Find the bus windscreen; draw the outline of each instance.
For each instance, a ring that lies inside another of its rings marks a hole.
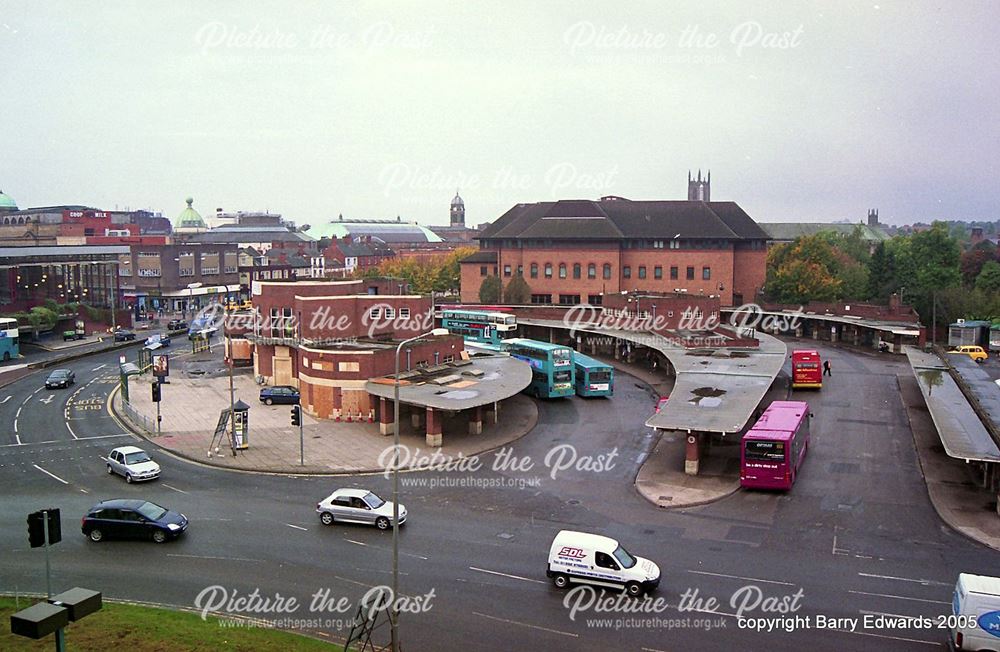
[[[745,440],[745,457],[747,460],[762,461],[785,461],[785,443],[778,441],[756,440]]]

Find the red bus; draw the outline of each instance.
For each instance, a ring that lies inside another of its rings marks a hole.
[[[799,401],[774,401],[765,411],[754,425],[743,437],[741,443],[741,460],[740,483],[744,488],[788,490],[792,487],[805,456],[808,446],[811,414],[807,403]]]
[[[792,389],[807,388],[821,389],[822,385],[822,361],[817,350],[793,350],[791,355],[792,361]]]

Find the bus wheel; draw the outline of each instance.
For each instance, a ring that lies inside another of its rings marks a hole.
[[[532,390],[532,393],[535,399],[540,399],[540,393],[537,387]]]

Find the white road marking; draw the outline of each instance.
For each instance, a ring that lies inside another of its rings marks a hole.
[[[79,437],[78,440],[91,440],[111,438],[128,437],[133,437],[132,433],[124,433],[120,434],[108,435],[97,436]]]
[[[952,603],[945,601],[933,600],[888,594],[878,593],[874,593],[850,590],[848,592],[853,594],[883,597],[922,602],[945,605],[949,605]]]
[[[735,579],[757,582],[769,583],[790,586],[795,586],[796,584],[788,582],[779,581],[764,579],[740,576],[693,570],[688,570],[690,573]]]
[[[859,572],[858,576],[880,579],[884,579],[917,583],[926,586],[930,585],[951,587],[952,584],[923,579],[916,579],[894,576],[882,575]]]
[[[939,647],[943,644],[939,642],[935,642],[923,640],[879,634],[863,631],[852,631],[833,628],[833,631],[837,631],[843,633],[861,635],[879,638],[888,639],[913,643],[917,643]]]
[[[499,622],[516,625],[569,637],[578,638],[579,634],[557,630],[522,622],[492,616],[478,612],[471,612],[475,615]]]
[[[40,403],[41,402],[47,404],[51,403],[51,402],[54,398],[54,394],[50,394],[49,396],[44,399],[38,399]]]
[[[32,466],[60,482],[66,485],[70,484],[69,483],[48,471],[42,468],[36,464],[32,464]]]
[[[65,423],[65,424],[70,433],[74,440],[78,439],[78,437],[77,436],[68,422]]]
[[[0,404],[3,404],[10,400],[12,397],[8,395],[1,401],[0,400]]]
[[[349,539],[345,539],[345,541],[350,542],[350,543],[362,546],[367,546],[368,544],[366,543],[353,540]]]
[[[98,371],[101,369],[105,368],[107,365],[108,364],[102,364],[92,369],[92,371]]]
[[[161,483],[162,486],[166,488],[170,489],[183,494],[188,494],[188,492],[181,490],[170,485],[165,483]]]
[[[547,584],[547,582],[531,578],[495,571],[474,567],[469,567],[470,570],[478,572],[510,578],[530,582],[542,584]]]
[[[286,523],[285,525],[292,528],[300,530],[306,531],[308,530],[307,528],[291,524]]]
[[[80,490],[82,493],[89,494],[89,491],[86,490],[81,488]]]
[[[230,561],[253,562],[264,563],[266,560],[247,558],[233,557],[215,556],[199,555],[183,554],[169,553],[165,556],[171,557],[204,559],[211,560],[225,560]]]

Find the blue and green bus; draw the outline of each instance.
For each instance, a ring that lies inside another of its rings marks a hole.
[[[7,361],[19,358],[19,339],[18,324],[16,319],[8,318],[0,318],[0,360]]]
[[[526,362],[532,367],[532,381],[525,391],[538,398],[546,398],[570,396],[575,394],[574,381],[573,351],[570,347],[522,338],[515,338],[502,341],[501,348],[511,356]]]
[[[574,352],[573,356],[575,371],[575,382],[576,394],[583,397],[612,396],[614,388],[614,367],[578,352]]]
[[[501,340],[512,337],[516,329],[516,317],[512,314],[499,312],[457,309],[448,308],[440,311],[438,315],[441,321],[441,327],[447,329],[452,333],[462,335],[467,343],[488,345],[495,350],[499,350]]]

